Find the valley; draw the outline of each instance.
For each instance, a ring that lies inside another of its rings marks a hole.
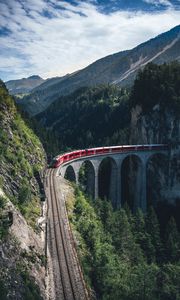
[[[38,75],[6,82],[0,81],[0,251],[0,300],[60,300],[78,300],[82,299],[103,300],[179,300],[180,272],[179,256],[180,242],[180,109],[180,25],[132,49],[119,52],[100,59],[83,69],[73,73],[44,80]]]

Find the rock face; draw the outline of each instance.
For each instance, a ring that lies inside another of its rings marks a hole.
[[[39,140],[32,130],[28,126],[17,111],[12,98],[10,97],[4,84],[0,80],[0,177],[0,299],[37,299],[41,300],[45,295],[44,276],[45,278],[44,259],[44,246],[41,241],[41,237],[37,233],[40,229],[37,224],[37,217],[41,214],[40,199],[40,185],[36,173],[45,166],[45,153]],[[41,289],[42,295],[40,294]]]
[[[43,148],[39,140],[35,135],[31,129],[27,126],[17,111],[13,101],[6,90],[5,86],[0,82],[0,151],[1,160],[0,161],[0,177],[3,182],[3,190],[8,194],[17,196],[20,188],[23,181],[26,180],[28,185],[31,189],[34,195],[38,195],[39,186],[35,177],[34,174],[36,168],[42,168],[45,163],[45,153]]]
[[[16,299],[23,300],[26,296],[28,292],[27,283],[25,280],[31,280],[32,283],[31,288],[34,288],[39,294],[39,300],[45,299],[45,285],[44,281],[45,275],[45,267],[43,262],[44,254],[44,244],[41,240],[38,234],[35,233],[20,213],[15,207],[10,200],[6,198],[6,205],[3,212],[4,216],[8,211],[11,211],[13,215],[13,222],[9,229],[9,233],[6,238],[0,239],[0,278],[1,286],[0,295],[0,299]],[[0,193],[1,197],[6,197],[2,191],[0,188]],[[8,292],[7,298],[6,298],[5,294]]]
[[[153,111],[147,114],[143,114],[141,106],[137,106],[132,109],[131,118],[131,137],[130,141],[132,144],[137,142],[141,144],[145,144],[168,143],[172,143],[176,144],[180,139],[180,120],[178,116],[172,111],[167,110],[162,112],[159,105],[155,105],[153,108]]]
[[[174,204],[178,201],[180,201],[180,116],[173,111],[168,109],[161,111],[160,105],[155,105],[151,111],[145,114],[143,112],[141,106],[138,105],[132,109],[131,118],[131,128],[130,143],[145,144],[159,144],[161,143],[170,144],[170,150],[168,155],[154,155],[149,161],[147,165],[147,199],[149,204],[156,204],[160,201],[166,201]]]

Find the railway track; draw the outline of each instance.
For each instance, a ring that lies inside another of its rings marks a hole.
[[[56,188],[55,171],[56,170],[50,169],[47,172],[48,194],[47,196],[48,200],[48,245],[52,259],[53,263],[54,280],[56,292],[55,293],[57,300],[89,300],[88,296],[83,279],[80,267],[78,262],[73,240],[72,233],[69,226],[64,200],[58,192]]]

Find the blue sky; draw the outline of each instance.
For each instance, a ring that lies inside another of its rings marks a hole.
[[[85,1],[81,0],[0,0],[0,78],[7,80],[31,76],[36,73],[44,78],[64,75],[75,71],[84,67],[98,59],[112,53],[132,48],[141,43],[161,33],[166,31],[179,24],[180,16],[180,0],[173,1],[167,0],[91,0]]]

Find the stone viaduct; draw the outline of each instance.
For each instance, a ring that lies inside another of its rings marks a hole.
[[[100,169],[103,162],[108,159],[111,165],[109,187],[109,193],[108,197],[111,201],[114,207],[119,208],[122,204],[122,179],[123,173],[122,171],[124,163],[129,159],[135,159],[137,162],[136,178],[135,179],[136,191],[133,192],[136,194],[135,199],[133,206],[133,210],[136,210],[139,206],[145,213],[147,205],[146,197],[147,165],[150,159],[155,155],[162,155],[168,158],[168,150],[152,150],[145,151],[129,151],[122,153],[111,153],[98,155],[94,155],[75,159],[64,164],[59,167],[58,174],[72,181],[79,185],[79,173],[81,168],[85,163],[88,167],[87,178],[87,193],[95,199],[100,196],[99,195],[100,178],[99,175]]]

